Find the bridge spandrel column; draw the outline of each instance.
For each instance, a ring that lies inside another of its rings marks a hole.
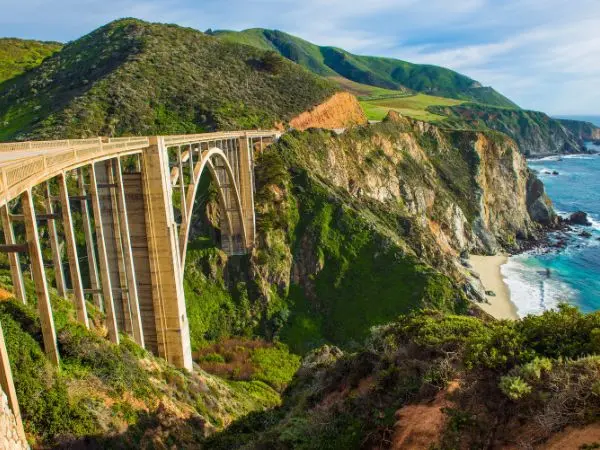
[[[126,280],[120,227],[116,201],[116,186],[113,181],[111,160],[107,160],[95,164],[97,187],[97,193],[100,206],[101,221],[108,264],[108,274],[111,284],[114,308],[118,330],[131,334],[131,318],[126,290],[127,280]]]
[[[58,238],[57,228],[55,219],[49,219],[47,222],[48,235],[50,244],[54,267],[55,278],[58,295],[62,297],[67,297],[67,292],[64,271]],[[46,209],[46,213],[50,215],[54,215],[54,209],[53,207],[50,186],[49,182],[46,182],[46,196],[45,201]]]
[[[142,154],[142,168],[143,190],[148,243],[148,253],[152,285],[152,294],[156,328],[158,354],[177,366],[192,370],[191,344],[183,288],[183,280],[178,241],[178,233],[173,211],[171,186],[167,150],[161,137],[151,137],[149,146]]]
[[[138,298],[141,324],[145,348],[158,355],[158,348],[156,330],[156,324],[152,292],[152,281],[149,258],[147,229],[143,190],[143,184],[141,172],[123,174],[123,185],[125,193],[126,210],[129,227],[129,231]]]
[[[131,326],[134,339],[140,346],[144,347],[144,340],[143,331],[140,314],[139,300],[132,248],[131,234],[127,209],[121,162],[119,158],[115,158],[113,166],[113,176],[116,186],[116,191],[117,203],[119,214],[119,224],[123,251],[127,289],[128,307],[130,314]]]
[[[69,268],[78,319],[87,328],[89,328],[85,298],[81,276],[77,249],[69,198],[67,183],[65,175],[61,174],[57,178],[59,185],[59,189],[63,222],[63,226],[69,264]]]
[[[85,182],[82,168],[78,168],[77,171],[79,193],[81,196],[80,204],[82,219],[82,223],[86,244],[86,248],[90,286],[92,290],[96,292],[100,289],[100,286],[97,261],[95,248],[93,240],[93,234],[88,203],[85,186]],[[94,293],[93,296],[94,303],[100,310],[104,310],[101,293]]]
[[[114,343],[119,344],[119,337],[112,290],[109,262],[106,245],[106,240],[104,234],[103,215],[98,194],[98,183],[96,173],[96,163],[90,166],[90,194],[92,202],[97,245],[98,249],[98,257],[101,276],[102,294],[104,301],[104,310],[106,317],[109,339]]]
[[[56,334],[52,314],[52,309],[49,296],[40,243],[37,222],[31,190],[27,190],[22,196],[22,206],[32,274],[37,299],[43,338],[45,352],[51,362],[57,366],[59,365],[59,357]]]

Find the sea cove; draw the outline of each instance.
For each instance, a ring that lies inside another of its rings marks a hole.
[[[557,212],[564,217],[577,210],[586,211],[592,223],[590,227],[574,226],[572,232],[559,232],[552,235],[551,239],[566,239],[567,246],[563,248],[542,248],[511,257],[501,270],[505,281],[509,286],[511,299],[521,317],[531,313],[540,313],[556,306],[561,302],[567,302],[575,305],[587,312],[596,311],[600,306],[600,155],[569,155],[561,157],[551,157],[529,161],[530,168],[537,171],[544,184]],[[583,231],[591,232],[591,237],[580,236]],[[598,149],[591,145],[590,149]]]

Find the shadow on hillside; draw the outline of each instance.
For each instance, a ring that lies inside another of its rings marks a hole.
[[[205,439],[206,422],[202,418],[197,416],[186,419],[177,418],[161,405],[156,412],[150,414],[146,413],[139,416],[135,424],[130,425],[123,433],[112,433],[108,431],[104,434],[100,434],[72,440],[65,439],[56,443],[50,448],[65,450],[98,450],[113,449],[117,450],[124,449],[165,449],[169,448],[186,449],[197,449],[205,447],[201,444]]]

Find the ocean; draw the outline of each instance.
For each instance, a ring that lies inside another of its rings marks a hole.
[[[538,314],[563,302],[576,305],[584,312],[600,310],[600,155],[569,155],[561,158],[551,157],[529,161],[530,168],[536,170],[554,204],[555,209],[560,215],[567,216],[574,211],[581,210],[587,212],[592,222],[592,227],[575,227],[573,232],[552,234],[553,239],[566,239],[568,244],[564,249],[539,249],[512,257],[501,269],[505,280],[510,289],[511,299],[517,308],[519,316],[530,314]],[[584,230],[590,232],[592,237],[586,238],[579,235]],[[590,148],[600,151],[600,147],[588,144]],[[552,171],[557,171],[560,175],[552,175]]]

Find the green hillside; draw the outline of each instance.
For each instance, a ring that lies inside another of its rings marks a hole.
[[[545,155],[561,153],[575,153],[584,151],[583,143],[580,136],[569,127],[565,126],[564,122],[550,117],[543,112],[524,110],[517,110],[474,104],[463,104],[451,106],[432,105],[426,108],[430,113],[445,116],[444,124],[451,127],[464,129],[469,128],[481,130],[492,129],[506,134],[516,141],[521,152],[528,156]],[[580,125],[586,126],[585,122],[570,121],[572,129]]]
[[[433,113],[427,109],[431,106],[453,106],[463,103],[459,100],[420,94],[410,95],[391,97],[372,98],[361,101],[361,104],[369,120],[381,120],[392,110],[409,117],[420,120],[429,121],[436,121],[445,120],[444,116]]]
[[[367,85],[396,90],[410,90],[443,97],[448,97],[506,107],[517,107],[514,103],[491,88],[482,86],[475,80],[448,69],[436,66],[415,64],[391,58],[376,57],[355,55],[336,47],[322,47],[280,31],[255,28],[239,32],[225,30],[208,32],[228,42],[242,43],[266,50],[270,49],[322,76],[329,77],[343,77],[355,82]]]
[[[0,83],[12,78],[41,64],[44,59],[58,51],[62,48],[62,44],[54,42],[43,42],[32,40],[26,40],[14,38],[0,38]]]
[[[226,42],[194,30],[173,25],[152,24],[134,19],[123,19],[106,25],[69,44],[37,68],[0,86],[0,140],[72,137],[188,133],[224,129],[272,127],[323,101],[336,90],[335,85],[273,53],[234,43]]]

